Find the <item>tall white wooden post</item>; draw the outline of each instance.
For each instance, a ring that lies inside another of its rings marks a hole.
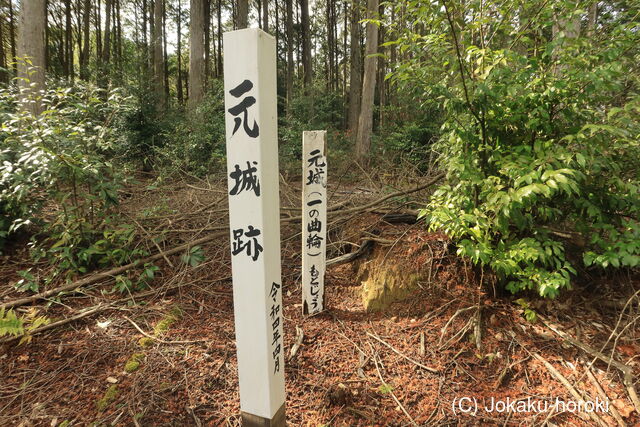
[[[302,266],[302,279],[303,313],[312,315],[319,313],[324,310],[324,288],[326,264],[327,202],[326,190],[327,182],[326,131],[304,131],[303,135],[302,184],[302,210],[303,216],[302,227],[302,247],[303,251]]]
[[[235,323],[241,410],[244,426],[285,426],[285,412],[284,359],[281,270],[276,85],[276,39],[259,29],[244,29],[224,34],[224,73],[229,205]]]

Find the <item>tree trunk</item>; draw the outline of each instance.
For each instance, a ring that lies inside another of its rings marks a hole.
[[[304,84],[306,88],[311,88],[313,77],[310,33],[309,10],[308,0],[301,0],[301,21],[303,36],[303,52],[302,52],[304,72]]]
[[[333,89],[333,82],[334,78],[333,74],[334,70],[334,38],[333,29],[334,25],[333,22],[334,17],[332,11],[332,0],[326,0],[327,28],[327,60],[326,65],[327,69],[326,76],[326,86],[329,91]]]
[[[111,25],[113,5],[113,0],[105,0],[105,15],[104,38],[102,49],[102,56],[99,69],[99,77],[98,82],[101,87],[107,87],[109,78],[108,77],[110,64],[111,46]]]
[[[68,79],[72,78],[73,72],[73,51],[72,32],[71,9],[71,0],[65,0],[65,22],[64,51],[65,57],[64,66],[64,74]]]
[[[362,63],[360,39],[360,7],[359,0],[353,0],[353,5],[351,27],[350,58],[350,70],[348,127],[355,136],[358,126],[358,119],[360,112],[360,108],[362,84]]]
[[[122,33],[121,10],[121,0],[116,0],[116,11],[115,15],[116,19],[115,24],[117,36],[117,46],[116,53],[118,69],[118,75],[120,79],[122,79],[123,71],[123,59],[122,42],[123,38]]]
[[[204,94],[204,15],[203,0],[190,0],[190,52],[189,75],[189,97],[188,102],[189,108],[194,109],[199,105],[203,98]]]
[[[22,59],[27,58],[31,65],[19,60],[18,67],[18,84],[20,89],[21,107],[22,111],[28,111],[35,115],[39,114],[42,110],[39,92],[45,90],[45,48],[46,8],[46,0],[30,0],[22,3],[18,22],[19,26],[17,48],[17,56]]]
[[[372,129],[373,125],[373,115],[374,97],[376,81],[377,58],[378,38],[378,26],[374,23],[367,23],[366,30],[366,54],[364,62],[364,76],[363,80],[361,109],[358,122],[358,127],[355,150],[356,152],[356,159],[361,163],[365,163],[370,150]],[[378,0],[368,0],[367,10],[369,19],[375,19],[378,13]]]
[[[6,58],[4,46],[4,18],[0,16],[0,67],[4,68],[0,72],[0,83],[7,83],[9,80],[8,72],[6,71],[7,67],[7,63]]]
[[[162,13],[162,26],[163,66],[163,85],[164,93],[163,102],[166,104],[169,99],[169,74],[168,63],[167,42],[166,19],[167,19],[166,8],[166,0],[163,0]]]
[[[289,107],[293,97],[293,76],[294,72],[293,51],[294,47],[293,28],[293,21],[292,0],[285,0],[286,4],[286,29],[287,51],[286,87],[287,107],[287,113],[290,114]]]
[[[101,13],[101,2],[102,1],[98,0],[94,10],[94,18],[96,38],[96,67],[99,73],[101,68],[102,54],[102,35],[101,24],[102,20]]]
[[[210,29],[211,25],[211,13],[210,6],[211,0],[204,0],[204,46],[204,68],[205,88],[208,88],[209,81],[211,70],[210,62],[211,38],[211,34]]]
[[[158,101],[157,108],[159,112],[165,109],[164,89],[163,85],[164,77],[164,69],[163,50],[162,46],[163,36],[162,28],[163,6],[164,0],[155,0],[154,2],[152,35],[153,61],[153,82],[154,92]]]
[[[181,20],[182,15],[181,0],[178,0],[177,7],[177,16],[176,20],[177,32],[177,91],[177,97],[179,104],[183,105],[184,99],[183,89],[182,82],[182,47],[181,32],[182,34],[181,25]]]
[[[378,92],[379,120],[378,124],[379,128],[383,126],[384,120],[384,106],[386,102],[386,81],[385,83],[386,71],[385,56],[380,56],[378,62]],[[385,47],[381,46],[385,41],[385,27],[381,26],[379,29],[378,47],[379,53],[385,55]],[[382,18],[384,15],[384,4],[381,4],[379,8],[379,18],[382,22]]]
[[[14,75],[17,76],[18,74],[18,67],[16,57],[17,59],[16,48],[17,49],[15,27],[16,29],[15,19],[13,10],[12,1],[8,1],[9,7],[9,20],[10,22],[9,33],[11,49],[11,57],[13,65],[14,71]]]
[[[143,0],[142,5],[142,30],[143,52],[143,56],[142,61],[144,69],[148,72],[149,68],[150,58],[149,52],[148,33],[148,17],[149,5],[147,0]]]
[[[594,1],[590,6],[588,12],[587,33],[589,37],[593,37],[597,26],[598,10],[598,2]]]
[[[262,4],[262,27],[263,31],[268,32],[269,32],[268,15],[268,0],[261,0]]]
[[[237,17],[236,28],[241,29],[247,28],[248,24],[248,0],[238,0],[237,4],[236,19]]]
[[[222,5],[222,0],[217,0],[217,42],[218,46],[217,65],[217,75],[221,77],[223,73],[222,56],[222,11],[221,13]]]
[[[91,4],[91,0],[84,0],[83,31],[84,44],[81,52],[80,61],[80,78],[86,81],[89,79],[89,72],[88,68],[90,51],[90,24]]]

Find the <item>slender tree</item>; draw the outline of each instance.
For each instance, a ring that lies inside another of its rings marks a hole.
[[[371,136],[373,125],[373,115],[374,97],[376,81],[378,37],[378,27],[376,23],[368,22],[366,28],[366,54],[364,62],[364,74],[362,92],[362,100],[358,124],[358,128],[355,147],[356,157],[359,162],[365,163],[370,150]],[[367,9],[369,19],[375,19],[378,13],[378,0],[368,0]]]
[[[265,32],[269,32],[269,28],[268,17],[269,13],[268,12],[268,0],[261,0],[262,6],[262,28]]]
[[[17,54],[21,59],[18,64],[18,83],[21,93],[21,108],[37,116],[42,110],[39,92],[45,89],[45,52],[46,10],[46,0],[30,0],[22,3],[20,11],[18,27]]]
[[[88,70],[90,50],[90,26],[91,4],[91,0],[84,0],[83,21],[83,36],[84,42],[81,53],[80,58],[80,78],[86,81],[89,79],[89,70]]]
[[[166,22],[167,18],[166,7],[166,0],[163,0],[162,11],[162,39],[163,53],[162,57],[163,67],[163,75],[164,103],[166,104],[169,99],[170,90],[169,83],[168,53],[167,50],[167,35]]]
[[[9,11],[9,37],[11,52],[11,60],[13,64],[14,71],[14,75],[18,76],[18,67],[16,59],[17,58],[16,49],[17,47],[15,30],[16,26],[15,21],[15,17],[14,15],[12,1],[10,0],[8,1]]]
[[[352,7],[351,33],[350,46],[350,73],[349,96],[348,126],[355,136],[357,132],[358,123],[358,119],[360,112],[360,108],[362,84],[362,57],[360,41],[360,7],[359,0],[353,0]]]
[[[236,29],[242,29],[247,28],[248,24],[248,0],[237,0],[236,21]]]
[[[221,76],[223,72],[222,59],[222,0],[217,0],[217,42],[218,46],[217,65],[217,75]]]
[[[177,5],[176,23],[177,31],[177,50],[176,54],[177,60],[177,79],[176,90],[178,102],[183,105],[184,99],[182,80],[182,32],[181,28],[182,22],[182,9],[181,0],[178,0]]]
[[[5,50],[4,21],[4,17],[0,16],[0,67],[2,67],[2,70],[0,70],[0,83],[6,83],[10,80],[7,71],[7,64]]]
[[[304,81],[305,87],[309,88],[312,84],[313,76],[311,50],[311,46],[309,10],[309,5],[308,0],[300,0],[301,12],[302,38],[302,51],[304,74]]]
[[[211,4],[211,0],[204,0],[203,4],[204,10],[204,53],[205,57],[204,62],[204,68],[205,88],[209,87],[208,86],[211,70]]]
[[[162,110],[165,108],[164,89],[163,85],[164,79],[163,37],[162,25],[163,13],[163,0],[155,0],[153,6],[153,17],[152,36],[151,40],[153,52],[153,84],[154,92],[156,96],[158,104],[157,103],[158,110]]]
[[[189,108],[193,109],[199,105],[203,98],[204,94],[204,9],[203,0],[190,0],[190,46],[189,79],[189,95],[188,102]]]
[[[294,45],[293,16],[292,4],[293,0],[285,0],[286,14],[285,22],[287,47],[287,57],[286,80],[286,88],[287,106],[289,106],[292,100],[293,96],[294,63],[293,55]],[[289,107],[286,111],[290,113]]]

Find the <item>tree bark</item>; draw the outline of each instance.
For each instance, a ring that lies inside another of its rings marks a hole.
[[[4,18],[0,16],[0,67],[4,68],[0,72],[0,83],[7,83],[9,80],[7,69],[7,64],[4,46]]]
[[[351,27],[350,54],[350,72],[349,95],[348,127],[355,136],[358,126],[358,120],[360,112],[361,93],[362,87],[362,63],[360,39],[360,7],[359,0],[353,0],[353,5]]]
[[[366,56],[364,62],[364,74],[362,92],[362,100],[359,118],[355,149],[356,153],[356,159],[361,163],[365,164],[370,150],[372,129],[373,125],[373,111],[375,87],[376,83],[377,60],[377,56],[373,56],[377,53],[378,43],[378,26],[374,23],[367,23],[366,32]],[[367,10],[369,19],[374,19],[378,13],[378,0],[368,0]]]
[[[89,72],[88,68],[90,51],[90,26],[91,4],[91,0],[84,0],[83,31],[84,44],[81,52],[80,61],[80,78],[86,81],[90,80],[89,79]]]
[[[190,52],[189,75],[189,94],[188,105],[190,109],[195,109],[203,99],[204,93],[204,13],[203,0],[190,0]]]
[[[153,66],[153,84],[154,90],[157,100],[157,108],[159,112],[165,109],[164,88],[164,67],[163,48],[162,44],[163,40],[162,22],[163,14],[163,6],[164,0],[154,0],[153,18],[154,22],[152,30]]]
[[[101,2],[102,1],[98,0],[94,10],[94,21],[96,37],[96,62],[98,73],[101,68],[102,54],[102,33],[101,24],[102,20],[101,13]]]
[[[211,43],[211,34],[210,30],[211,26],[211,0],[204,0],[204,46],[205,44],[204,51],[204,73],[205,83],[204,81],[205,88],[208,88],[208,84],[210,76],[211,70],[210,59]]]
[[[30,64],[20,60],[18,66],[18,83],[20,90],[20,106],[23,111],[28,111],[35,115],[39,114],[42,110],[42,105],[40,99],[41,93],[45,88],[45,48],[46,8],[46,0],[30,0],[22,3],[18,25],[19,26],[17,48],[17,57],[27,60]]]
[[[17,56],[16,51],[17,43],[16,45],[16,40],[15,27],[16,27],[14,14],[13,10],[12,1],[8,1],[9,7],[9,37],[11,52],[11,57],[13,65],[14,71],[14,75],[17,76],[18,74],[18,67],[16,59]]]
[[[149,47],[148,38],[148,15],[149,7],[148,0],[142,0],[142,31],[143,53],[143,61],[142,59],[143,66],[146,72],[148,72],[150,63]]]
[[[597,26],[598,10],[598,2],[594,1],[590,6],[588,12],[587,33],[590,38],[595,34],[595,32]]]
[[[71,0],[65,0],[65,35],[64,40],[65,62],[64,73],[66,78],[71,79],[73,76],[73,51],[72,32],[71,9]]]
[[[304,84],[307,89],[311,87],[313,78],[311,50],[310,30],[309,7],[308,0],[301,0],[300,4],[301,6],[301,20],[303,40],[302,52],[304,73]]]
[[[286,83],[287,113],[290,114],[289,107],[293,97],[293,80],[294,68],[293,51],[294,47],[293,26],[293,19],[292,0],[285,0],[286,6],[286,24],[287,56]]]
[[[111,25],[113,6],[113,0],[105,0],[105,15],[104,38],[102,49],[102,57],[100,62],[98,83],[102,87],[107,87],[109,79],[108,77],[109,73],[111,50]]]
[[[237,5],[237,14],[236,19],[237,17],[236,28],[241,29],[247,28],[248,24],[248,0],[238,0]]]
[[[269,32],[268,15],[268,0],[261,0],[262,4],[262,27],[263,31],[268,32]]]
[[[217,0],[217,43],[218,47],[217,64],[217,76],[222,76],[223,72],[222,57],[222,0]]]
[[[177,34],[177,96],[178,102],[182,105],[184,101],[184,98],[182,82],[182,28],[181,30],[182,13],[181,0],[178,0],[177,7],[177,16],[176,18]]]
[[[162,13],[162,35],[163,57],[163,83],[164,95],[163,100],[166,108],[166,104],[169,99],[169,76],[168,61],[167,42],[166,19],[167,21],[166,4],[166,0],[163,0]]]

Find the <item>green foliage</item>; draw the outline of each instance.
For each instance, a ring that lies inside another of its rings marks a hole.
[[[30,343],[32,339],[32,335],[31,334],[35,329],[48,324],[51,321],[46,317],[37,315],[37,309],[33,308],[29,309],[24,316],[19,316],[12,310],[5,310],[4,308],[0,308],[0,337],[8,335],[11,335],[15,337],[21,337],[19,344]]]
[[[398,83],[414,87],[415,94],[440,101],[445,114],[441,139],[434,145],[448,180],[436,192],[423,213],[431,229],[441,229],[457,242],[458,254],[469,257],[474,263],[490,267],[504,286],[513,292],[531,289],[546,297],[555,297],[561,289],[571,287],[571,277],[579,266],[572,251],[586,264],[604,268],[637,266],[640,259],[639,191],[640,127],[637,120],[640,112],[637,77],[627,72],[637,61],[640,38],[637,22],[616,21],[604,24],[612,35],[609,39],[567,36],[563,31],[550,38],[555,15],[580,16],[582,12],[573,2],[557,3],[555,11],[545,3],[524,29],[512,25],[513,10],[497,2],[466,4],[466,14],[494,12],[504,17],[491,39],[478,40],[477,32],[486,30],[481,22],[459,22],[460,2],[447,2],[447,8],[407,3],[409,15],[429,28],[424,35],[405,31],[397,42],[398,47],[416,54],[402,64],[394,77]],[[586,245],[570,245],[572,236],[581,236]]]
[[[33,252],[35,259],[47,258],[56,268],[55,272],[64,272],[69,275],[86,272],[93,268],[126,263],[144,252],[132,247],[136,229],[129,225],[122,224],[114,209],[118,203],[118,193],[123,181],[119,170],[110,160],[119,148],[119,140],[112,124],[131,100],[116,90],[107,92],[90,85],[77,84],[77,86],[55,88],[46,92],[43,99],[45,111],[36,117],[16,108],[16,94],[7,90],[0,91],[0,113],[2,120],[0,131],[0,208],[5,218],[1,224],[0,244],[11,233],[28,226],[31,231],[39,231],[39,244]],[[25,271],[18,287],[34,291],[38,289],[39,283],[30,271]]]
[[[193,111],[177,109],[170,112],[167,116],[166,123],[160,137],[163,143],[154,147],[155,161],[166,173],[181,169],[197,176],[203,176],[225,167],[224,161],[226,149],[224,97],[223,84],[221,80],[211,80],[208,92],[200,105]]]
[[[199,246],[194,246],[189,249],[188,253],[183,254],[181,258],[182,262],[193,267],[195,267],[203,262],[205,258],[203,249]]]
[[[0,336],[11,335],[16,336],[21,336],[24,332],[24,323],[22,319],[18,318],[16,314],[13,310],[9,310],[5,312],[5,308],[0,308]]]
[[[310,130],[326,130],[334,135],[329,140],[332,145],[330,152],[344,145],[343,141],[335,131],[342,128],[344,117],[344,106],[341,94],[314,87],[310,90],[312,95],[300,93],[293,97],[290,104],[286,110],[288,114],[279,114],[279,128],[280,154],[285,160],[294,162],[296,166],[302,155],[302,132]],[[279,110],[284,110],[283,105]]]

